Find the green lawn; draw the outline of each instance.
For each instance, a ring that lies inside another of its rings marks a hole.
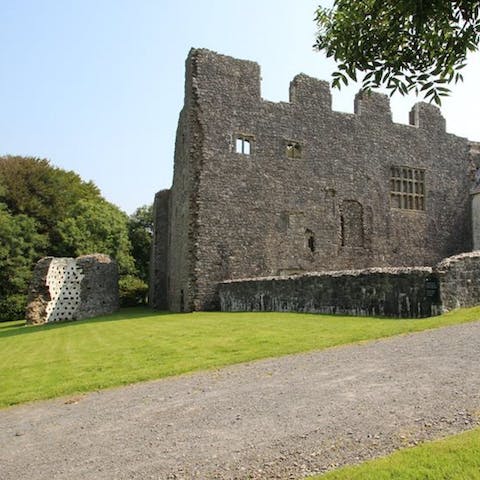
[[[374,318],[286,313],[235,313],[203,312],[187,314],[156,313],[146,309],[125,309],[113,315],[76,322],[33,327],[24,327],[22,322],[0,323],[0,407],[38,399],[42,399],[89,391],[257,359],[319,349],[365,340],[471,321],[480,318],[480,307],[456,311],[442,316],[416,320],[401,320]]]
[[[386,457],[364,463],[355,467],[347,467],[310,479],[327,480],[480,480],[480,428],[462,434],[450,437],[444,440],[426,443],[420,446],[399,451]]]

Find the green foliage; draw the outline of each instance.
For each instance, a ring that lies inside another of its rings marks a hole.
[[[144,282],[148,282],[149,271],[150,253],[153,231],[153,205],[145,205],[140,207],[130,216],[128,225],[129,229],[129,236],[132,247],[132,255],[135,260],[135,267],[138,275]]]
[[[70,256],[77,256],[92,253],[107,253],[117,260],[121,275],[134,272],[134,260],[130,253],[131,245],[128,237],[127,216],[115,206],[100,198],[93,200],[79,200],[73,207],[69,216],[59,221],[57,226],[60,240],[64,252]]]
[[[119,285],[120,305],[123,307],[132,307],[147,303],[148,285],[141,279],[132,275],[125,275],[120,278]]]
[[[37,232],[37,225],[34,219],[22,214],[14,216],[8,212],[5,204],[0,203],[0,322],[14,319],[23,318],[26,304],[26,293],[31,276],[33,263],[43,254],[47,241],[46,235]]]
[[[145,308],[127,309],[108,316],[71,323],[57,324],[26,328],[19,321],[0,325],[0,374],[1,378],[0,407],[28,401],[94,390],[258,359],[326,348],[339,345],[478,320],[480,313],[480,306],[432,318],[407,320],[291,313],[242,313],[202,312],[183,314],[161,314]]]
[[[135,264],[131,252],[132,248],[129,238],[129,218],[121,210],[103,199],[97,187],[91,182],[85,182],[75,173],[51,166],[47,160],[14,156],[0,157],[0,321],[23,317],[27,290],[35,262],[43,256],[74,256],[93,253],[108,254],[117,260],[121,274],[135,274]]]
[[[429,442],[417,447],[402,450],[386,457],[375,460],[353,467],[348,467],[319,476],[311,477],[311,480],[398,480],[480,480],[480,429],[477,429],[434,442]]]
[[[0,191],[0,201],[4,202],[12,215],[25,215],[36,220],[39,232],[48,234],[49,240],[49,253],[53,255],[64,255],[64,246],[58,242],[59,238],[57,227],[59,220],[71,215],[78,201],[87,199],[98,200],[103,200],[97,187],[91,182],[84,182],[76,173],[51,166],[48,160],[29,157],[7,156],[0,158],[0,181],[3,187],[3,192]]]
[[[465,67],[467,53],[477,50],[480,39],[480,1],[464,0],[364,0],[335,0],[332,8],[319,8],[316,13],[316,22],[319,28],[315,47],[338,62],[338,71],[334,73],[332,85],[337,88],[357,80],[357,72],[364,73],[362,89],[367,90],[383,85],[393,94],[398,91],[403,95],[413,91],[420,93],[437,104],[441,104],[441,97],[449,94],[448,84],[462,80],[461,70]]]

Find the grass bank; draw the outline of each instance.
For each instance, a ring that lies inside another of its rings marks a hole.
[[[77,322],[31,327],[25,327],[23,322],[0,323],[0,407],[36,400],[90,391],[263,358],[326,348],[351,343],[471,321],[480,318],[480,306],[426,319],[407,320],[287,313],[239,313],[199,312],[187,314],[158,313],[147,309],[126,309],[112,315]]]
[[[426,480],[480,480],[480,428],[438,441],[426,443],[420,446],[399,451],[386,457],[364,463],[358,466],[344,468],[319,476],[311,477],[310,480]]]

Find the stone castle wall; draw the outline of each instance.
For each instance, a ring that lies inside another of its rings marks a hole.
[[[226,281],[219,285],[221,311],[271,311],[343,314],[362,316],[381,316],[407,318],[425,317],[437,314],[439,310],[437,303],[437,288],[433,289],[432,285],[437,286],[437,280],[432,275],[432,269],[428,267],[404,268],[382,268],[333,272],[311,273],[294,276]]]
[[[263,100],[260,93],[260,68],[256,63],[232,58],[204,50],[192,50],[187,60],[185,99],[177,133],[174,178],[169,204],[168,275],[161,277],[153,275],[152,283],[167,282],[169,308],[173,311],[219,309],[217,285],[224,280],[320,271],[422,265],[432,266],[443,258],[471,249],[469,190],[471,180],[468,140],[446,133],[444,119],[437,108],[420,102],[412,109],[409,125],[393,124],[388,97],[378,94],[356,95],[354,115],[332,111],[330,90],[327,83],[302,74],[295,77],[290,86],[290,101],[276,103]],[[412,190],[412,208],[401,208],[400,195],[391,194],[398,189]]]
[[[250,279],[225,281],[219,285],[219,297],[222,311],[280,311],[379,316],[410,318],[428,317],[457,308],[474,306],[480,304],[480,250],[453,256],[444,260],[434,267],[381,268],[347,271],[312,273],[294,276]]]
[[[151,306],[156,309],[163,310],[168,309],[168,262],[169,232],[169,208],[170,190],[164,190],[157,193],[154,200],[153,209],[153,213],[155,228],[153,234],[150,262],[151,268],[150,276],[156,281],[150,281],[149,290],[149,297],[151,300]]]
[[[476,306],[480,304],[480,251],[473,251],[450,257],[439,263],[436,269],[436,273],[439,278],[441,301],[444,311],[448,311],[456,308]]]
[[[82,256],[77,258],[65,258],[45,257],[36,264],[30,288],[26,316],[27,324],[31,325],[81,319],[111,313],[118,309],[119,305],[118,286],[118,271],[117,264],[106,255],[95,254]]]

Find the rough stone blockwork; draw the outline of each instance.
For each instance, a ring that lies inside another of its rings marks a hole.
[[[119,307],[118,284],[118,270],[116,262],[106,255],[99,254],[81,256],[76,259],[68,258],[45,257],[37,263],[30,287],[26,318],[29,325],[81,319],[114,312]]]
[[[474,251],[465,253],[448,258],[438,264],[436,271],[439,280],[440,288],[441,301],[444,311],[448,311],[457,308],[474,306],[480,304],[480,251]]]
[[[221,284],[219,290],[222,311],[287,311],[336,314],[367,315],[411,318],[412,317],[425,317],[437,314],[439,310],[437,305],[438,291],[436,278],[432,276],[432,269],[428,267],[419,268],[376,268],[361,270],[315,273],[293,276],[228,281]]]
[[[156,199],[155,251],[152,258],[151,303],[156,308],[168,308],[173,311],[214,310],[219,308],[218,284],[227,280],[358,269],[399,267],[432,266],[447,257],[471,250],[470,190],[473,173],[480,162],[477,146],[466,139],[447,133],[444,119],[438,109],[425,103],[416,103],[411,112],[409,125],[393,123],[388,97],[377,93],[356,95],[353,114],[333,111],[329,84],[301,73],[291,81],[289,102],[271,102],[261,97],[259,64],[193,48],[186,62],[185,101],[179,120],[176,139],[173,183],[170,192],[160,192]]]
[[[435,268],[425,267],[401,268],[376,268],[360,270],[314,273],[285,277],[276,277],[227,281],[220,284],[219,290],[222,311],[285,311],[363,315],[376,315],[409,318],[425,317],[439,314],[456,308],[480,305],[480,250],[453,256],[443,260]]]

